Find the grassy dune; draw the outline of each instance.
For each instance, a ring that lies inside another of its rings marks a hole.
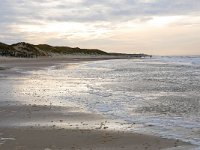
[[[23,42],[19,43],[15,43],[17,44],[8,45],[3,43],[0,43],[0,54],[1,56],[5,56],[24,57],[30,57],[47,56],[58,55],[75,54],[94,55],[107,55],[109,54],[105,52],[97,49],[81,49],[77,47],[75,48],[60,46],[52,46],[45,44],[43,44],[35,45]]]
[[[138,58],[145,57],[149,57],[149,55],[143,54],[133,54],[115,53],[108,53],[104,51],[97,49],[82,49],[78,47],[72,48],[73,47],[61,46],[53,46],[45,44],[42,44],[36,45],[28,43],[22,42],[10,45],[6,44],[0,42],[0,56],[20,57],[33,58],[33,57],[46,56],[53,56],[58,55],[62,56],[63,55],[102,55],[107,56],[105,55],[111,56],[127,58],[133,58],[137,57]]]

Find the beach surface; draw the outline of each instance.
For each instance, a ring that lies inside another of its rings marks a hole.
[[[194,147],[188,143],[173,139],[167,139],[155,136],[136,133],[131,133],[125,130],[125,129],[130,127],[130,126],[114,120],[111,120],[100,114],[95,114],[78,107],[71,105],[53,97],[46,96],[42,97],[34,94],[34,90],[44,90],[44,95],[48,93],[43,89],[35,89],[31,88],[28,92],[25,89],[30,87],[31,81],[33,77],[26,73],[27,71],[40,70],[52,66],[56,66],[81,63],[85,61],[92,61],[108,59],[111,58],[95,57],[91,58],[85,57],[84,58],[78,57],[71,57],[66,58],[46,58],[28,59],[6,58],[0,58],[0,118],[0,149],[3,150],[120,150],[118,149],[127,150],[146,150],[177,149],[189,149]],[[38,78],[36,74],[33,78]],[[45,80],[45,75],[42,79]],[[131,127],[134,128],[134,123]],[[38,85],[44,83],[37,83]]]

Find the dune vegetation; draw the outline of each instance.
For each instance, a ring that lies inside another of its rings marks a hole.
[[[19,57],[32,58],[44,56],[52,57],[53,56],[74,55],[92,55],[99,56],[97,55],[111,56],[127,58],[138,57],[136,58],[146,57],[150,55],[142,54],[133,54],[115,53],[108,53],[104,51],[97,49],[82,49],[78,47],[72,48],[73,47],[61,46],[53,46],[45,44],[41,44],[37,45],[32,44],[23,42],[19,42],[21,43],[18,43],[10,45],[2,43],[0,43],[0,56]]]
[[[107,55],[109,54],[105,52],[97,49],[81,49],[77,47],[75,48],[60,46],[52,46],[45,44],[43,44],[35,45],[23,42],[22,42],[14,44],[10,45],[9,45],[2,43],[0,43],[0,55],[3,56],[23,57],[33,57],[44,56],[63,55],[72,54],[91,55]]]

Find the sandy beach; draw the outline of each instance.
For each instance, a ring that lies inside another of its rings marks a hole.
[[[3,150],[121,150],[153,150],[170,149],[174,148],[179,149],[188,149],[194,147],[187,143],[173,139],[166,139],[154,136],[128,132],[117,127],[123,124],[117,124],[116,121],[107,119],[106,117],[99,114],[96,114],[85,111],[75,106],[68,106],[63,104],[58,100],[56,104],[51,102],[56,100],[49,99],[43,100],[35,95],[33,97],[30,89],[30,93],[26,93],[20,92],[14,87],[18,86],[20,88],[20,81],[24,80],[24,78],[28,81],[29,79],[24,72],[26,71],[39,70],[51,66],[56,66],[61,64],[76,63],[81,63],[85,61],[91,61],[108,59],[112,58],[95,57],[91,58],[85,57],[70,57],[66,58],[46,58],[28,59],[6,58],[0,58],[0,116],[0,149]],[[21,94],[30,94],[27,99],[20,97]],[[25,84],[30,84],[29,81]]]

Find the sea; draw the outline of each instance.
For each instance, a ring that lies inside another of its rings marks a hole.
[[[200,146],[200,56],[153,56],[152,58],[132,59],[119,59],[81,62],[64,63],[41,70],[28,72],[34,77],[38,76],[36,81],[30,83],[30,87],[35,85],[36,95],[43,95],[43,99],[53,98],[52,104],[57,100],[65,102],[84,109],[92,113],[96,113],[101,114],[112,120],[120,120],[128,124],[133,125],[133,128],[126,129],[132,132],[136,132],[149,134],[159,136],[166,138],[171,138],[178,139],[195,144]],[[41,91],[39,90],[43,88],[46,90]]]

